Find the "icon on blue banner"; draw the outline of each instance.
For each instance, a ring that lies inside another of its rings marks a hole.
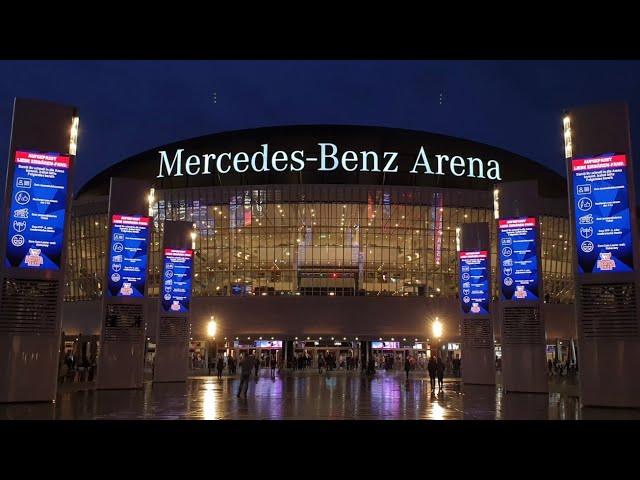
[[[469,280],[470,278],[470,274],[468,273],[463,273],[462,275],[462,279],[465,280]]]
[[[173,271],[171,270],[167,270],[165,273],[165,277],[167,278],[171,278],[173,275]]]
[[[502,254],[507,257],[512,255],[512,250],[510,247],[506,247],[502,249]]]
[[[118,253],[123,251],[124,247],[123,248],[123,244],[119,243],[115,243],[113,246],[113,251],[118,252]]]
[[[27,208],[24,208],[20,209],[14,210],[13,215],[15,218],[28,218],[29,213]]]
[[[113,262],[122,262],[123,260],[123,256],[121,255],[116,255],[114,256],[113,257]]]
[[[615,260],[611,259],[612,253],[610,252],[600,252],[600,260],[597,261],[597,268],[603,271],[610,271],[615,269],[616,265]]]
[[[113,273],[111,276],[111,280],[114,282],[116,282],[120,281],[121,277],[118,273]]]
[[[577,185],[577,194],[580,195],[584,195],[591,194],[591,185],[587,184],[583,184],[585,185]]]
[[[470,297],[466,296],[463,297],[463,302],[465,303],[469,303],[470,301]]]
[[[112,270],[115,272],[119,272],[121,270],[122,266],[120,263],[113,263],[112,266]]]
[[[577,205],[579,209],[583,211],[587,211],[591,209],[593,205],[593,202],[588,198],[584,197],[579,200]]]
[[[509,286],[513,284],[513,279],[510,277],[506,277],[504,280],[504,284],[507,286]]]
[[[462,288],[470,288],[470,282],[464,282],[462,286],[464,287]]]
[[[15,199],[18,204],[23,205],[28,204],[31,198],[28,192],[22,191],[23,190],[19,191],[15,194]]]
[[[15,235],[11,238],[11,242],[13,246],[19,247],[23,245],[25,240],[23,236],[21,235]]]
[[[164,299],[168,301],[172,300],[171,299],[171,295],[168,293],[164,295]]]
[[[31,188],[32,184],[32,180],[29,178],[18,177],[16,181],[16,187],[25,188]]]
[[[501,244],[504,245],[510,245],[512,244],[512,240],[509,236],[509,238],[504,238],[501,240]]]
[[[594,244],[590,241],[583,241],[580,248],[586,253],[590,253],[594,248]]]
[[[510,276],[512,273],[512,268],[508,267],[510,268],[503,268],[503,272],[505,276]]]
[[[588,215],[581,216],[579,219],[579,223],[582,224],[593,224],[593,215],[591,214],[586,214]]]
[[[174,268],[174,264],[172,263],[166,263],[166,269],[172,269]]]
[[[503,262],[503,266],[513,266],[513,259],[505,259]]]
[[[593,234],[593,227],[580,227],[580,235],[585,238],[590,238]]]
[[[124,238],[124,234],[118,233],[114,233],[113,236],[113,240],[116,241],[124,241],[125,237]]]
[[[24,231],[26,228],[27,224],[26,220],[20,221],[14,220],[12,225],[15,231],[20,232]]]

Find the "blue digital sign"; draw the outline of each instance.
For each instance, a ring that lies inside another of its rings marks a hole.
[[[60,270],[64,233],[67,189],[70,163],[69,157],[50,153],[40,153],[17,151],[15,158],[15,167],[12,181],[11,198],[5,265],[9,267]]]
[[[460,252],[460,292],[461,307],[464,314],[489,314],[489,283],[487,265],[487,251],[469,251],[467,252]]]
[[[633,243],[629,207],[627,179],[626,156],[622,154],[587,158],[573,159],[572,163],[574,211],[575,221],[575,235],[579,273],[626,272],[633,271]]]
[[[537,300],[539,296],[538,287],[539,286],[537,260],[536,231],[536,219],[531,216],[511,219],[499,219],[499,248],[502,300]]]
[[[165,249],[164,254],[163,287],[161,304],[163,312],[188,312],[191,293],[191,280],[192,258],[193,254],[192,250],[176,249]]]
[[[145,288],[147,265],[147,250],[149,230],[149,217],[137,216],[113,215],[110,248],[110,259],[108,273],[108,284],[107,295],[117,297],[144,297]]]

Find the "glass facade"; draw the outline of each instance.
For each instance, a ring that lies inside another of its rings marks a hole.
[[[491,192],[447,190],[419,187],[385,187],[350,185],[294,185],[196,188],[156,191],[149,271],[149,295],[158,296],[162,230],[165,219],[193,221],[197,231],[193,276],[193,296],[299,295],[340,295],[416,296],[456,298],[458,289],[456,227],[467,222],[490,222],[493,246],[496,238],[496,224],[493,216]],[[105,213],[72,214],[68,248],[65,299],[71,301],[100,299],[105,263],[107,217]],[[549,302],[573,302],[571,247],[568,218],[540,215],[544,285]],[[497,296],[496,259],[493,255],[493,292]]]

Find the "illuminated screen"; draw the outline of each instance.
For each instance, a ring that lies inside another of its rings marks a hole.
[[[164,267],[163,271],[162,310],[165,312],[188,312],[191,292],[191,278],[192,260],[193,254],[192,250],[176,249],[164,249]]]
[[[572,163],[575,235],[579,273],[628,272],[633,271],[633,251],[628,195],[626,156],[622,154],[587,158],[573,159]]]
[[[270,341],[263,340],[259,341],[255,341],[255,347],[258,348],[282,348],[282,341],[278,340],[274,341]]]
[[[5,263],[6,267],[59,270],[64,239],[65,212],[70,160],[69,156],[60,156],[54,153],[40,153],[17,151],[15,157],[15,166],[11,192],[11,206],[9,220]]]
[[[149,217],[137,216],[113,215],[110,248],[110,258],[107,295],[119,297],[144,297],[145,287],[147,264],[147,248],[149,231]]]
[[[400,343],[398,342],[374,342],[376,341],[372,342],[372,349],[395,349],[400,348]]]
[[[511,219],[499,219],[499,242],[502,300],[535,300],[539,299],[538,286],[537,255],[536,240],[536,219],[531,216]]]
[[[487,267],[488,251],[469,251],[467,252],[460,252],[460,295],[461,307],[464,314],[489,314],[489,283]]]

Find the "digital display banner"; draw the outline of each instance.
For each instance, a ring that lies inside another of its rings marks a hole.
[[[66,201],[70,162],[69,157],[50,153],[36,153],[17,150],[15,158],[15,168],[12,181],[11,198],[11,206],[8,229],[8,237],[5,262],[6,267],[58,270],[60,269],[64,233]]]
[[[499,241],[502,300],[535,300],[539,299],[538,286],[537,254],[536,237],[536,220],[532,216],[510,219],[499,219]]]
[[[633,248],[629,208],[627,177],[627,162],[624,154],[588,158],[572,159],[572,165],[576,245],[579,273],[626,272],[633,271]]]
[[[117,297],[144,297],[145,288],[147,265],[147,250],[149,231],[149,217],[138,216],[113,215],[110,248],[110,259],[107,295]]]
[[[489,314],[489,283],[487,265],[488,251],[460,251],[460,295],[462,312],[465,314]]]
[[[175,249],[164,249],[163,291],[161,304],[163,312],[188,312],[191,293],[191,277],[193,250]]]
[[[396,349],[400,348],[400,342],[374,342],[376,341],[372,342],[372,349]]]

